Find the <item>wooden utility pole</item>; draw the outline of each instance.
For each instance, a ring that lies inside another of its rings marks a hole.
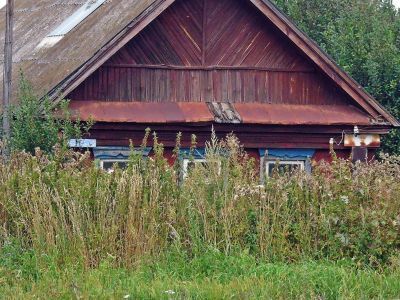
[[[5,154],[8,155],[9,153],[8,148],[9,150],[8,144],[10,136],[10,131],[9,112],[11,92],[12,76],[12,60],[13,38],[14,12],[14,0],[7,0],[6,9],[6,27],[5,34],[4,57],[3,92],[3,137],[6,143],[5,147]]]

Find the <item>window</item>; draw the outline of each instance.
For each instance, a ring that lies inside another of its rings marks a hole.
[[[84,20],[92,13],[103,4],[107,0],[89,0],[70,16],[66,19],[56,28],[41,41],[37,47],[38,48],[47,48],[51,47],[60,41],[63,37]]]
[[[183,159],[183,167],[182,165],[183,171],[183,178],[186,178],[191,170],[192,170],[197,166],[201,165],[205,168],[212,168],[214,164],[216,164],[218,169],[218,174],[222,173],[221,172],[221,162],[219,161],[210,161],[204,158],[199,158],[201,159]]]
[[[187,177],[188,173],[196,167],[196,165],[200,165],[198,164],[205,166],[206,164],[206,159],[194,159],[192,160],[188,159],[184,159],[183,162],[183,176],[184,178]]]
[[[100,165],[101,169],[108,171],[112,170],[114,167],[114,165],[117,165],[120,169],[124,169],[126,168],[128,164],[128,160],[118,159],[120,160],[102,160],[100,161]]]
[[[268,177],[272,176],[275,172],[279,172],[277,173],[282,174],[286,172],[291,173],[292,173],[298,170],[305,170],[305,161],[285,161],[273,160],[269,160],[267,161],[266,162],[266,176]]]
[[[297,170],[301,170],[311,174],[311,159],[315,153],[315,149],[259,149],[261,160],[261,170],[260,172],[262,181],[267,177],[271,176],[276,169],[280,173],[287,172],[291,173]]]
[[[146,157],[150,154],[151,148],[145,148],[144,150],[140,148],[134,148],[133,150],[128,147],[107,146],[105,147],[97,147],[93,149],[93,154],[95,160],[99,161],[99,166],[103,169],[108,171],[112,170],[115,164],[122,169],[126,168],[132,151],[137,154],[140,154]]]

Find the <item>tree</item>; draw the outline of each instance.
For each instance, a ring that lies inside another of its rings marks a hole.
[[[11,134],[9,143],[12,151],[25,151],[34,154],[37,147],[47,153],[51,153],[56,143],[66,148],[70,138],[81,138],[83,134],[87,133],[91,126],[92,121],[82,127],[79,120],[73,121],[67,107],[69,102],[64,100],[55,106],[48,98],[40,99],[33,91],[31,84],[21,75],[18,95],[19,103],[10,109],[10,120]]]
[[[355,79],[396,117],[400,119],[400,14],[389,0],[275,0],[278,6],[293,19],[295,23],[313,39],[347,72]],[[393,132],[383,141],[383,151],[395,154],[400,154],[400,134],[398,130]]]

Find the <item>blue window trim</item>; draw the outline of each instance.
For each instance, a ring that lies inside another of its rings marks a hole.
[[[267,152],[269,160],[270,159],[277,159],[296,160],[303,160],[310,159],[314,156],[315,152],[315,149],[259,149],[260,157],[264,157]]]
[[[195,159],[205,159],[206,157],[206,153],[205,148],[197,148],[193,149],[192,157]],[[190,148],[181,148],[179,151],[179,158],[182,159],[189,159],[190,157]]]
[[[311,159],[314,155],[316,151],[315,149],[298,149],[294,148],[290,149],[276,149],[272,148],[270,149],[259,149],[260,156],[263,162],[261,168],[262,174],[264,174],[263,170],[264,170],[267,161],[275,160],[298,161],[304,161],[304,165],[306,173],[311,173],[312,169]]]
[[[106,147],[97,147],[93,149],[93,154],[95,159],[104,160],[124,160],[128,159],[132,151],[130,147],[108,146],[104,146]],[[147,157],[152,149],[151,147],[144,148],[144,152],[142,148],[137,147],[133,149],[133,150],[135,154],[143,154],[143,156]]]

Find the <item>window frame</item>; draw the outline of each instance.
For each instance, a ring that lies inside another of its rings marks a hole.
[[[112,170],[112,168],[108,169],[105,169],[104,167],[104,163],[112,163],[113,166],[116,163],[122,162],[123,163],[129,163],[129,159],[121,158],[122,159],[115,158],[111,158],[109,159],[99,159],[99,165],[102,170],[107,171]]]
[[[211,161],[209,159],[205,158],[183,158],[182,161],[182,177],[183,179],[187,178],[188,174],[188,167],[190,163],[207,163],[211,162],[212,163],[214,162],[218,163],[218,173],[221,174],[222,164],[223,163],[219,160]]]
[[[269,167],[272,164],[277,165],[275,164],[279,163],[279,165],[299,165],[301,171],[305,171],[306,169],[306,159],[302,160],[303,159],[282,159],[276,158],[272,159],[270,158],[266,158],[263,163],[265,170],[265,174],[266,178],[270,178],[272,174],[270,174]]]

